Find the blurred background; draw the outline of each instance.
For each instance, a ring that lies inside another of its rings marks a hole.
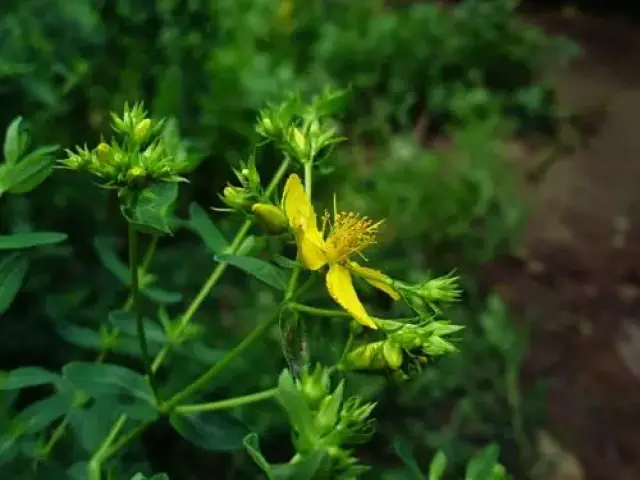
[[[342,203],[377,218],[386,218],[385,237],[372,256],[390,274],[410,280],[457,270],[466,292],[463,301],[445,314],[453,321],[467,326],[457,354],[437,361],[409,382],[400,384],[373,377],[355,378],[358,390],[379,399],[377,436],[357,453],[373,469],[367,478],[405,478],[397,445],[409,446],[421,467],[441,448],[453,464],[452,479],[476,450],[493,442],[501,447],[501,461],[515,478],[559,479],[640,479],[640,296],[640,194],[640,139],[637,113],[640,109],[640,33],[632,12],[615,3],[494,0],[433,1],[305,0],[3,0],[0,10],[0,128],[3,132],[15,116],[24,116],[35,145],[94,145],[108,132],[110,111],[120,112],[125,102],[143,101],[154,116],[174,118],[200,162],[181,193],[178,216],[188,218],[192,201],[207,211],[220,204],[218,193],[233,176],[231,168],[251,153],[257,110],[295,90],[309,96],[329,86],[351,89],[342,118],[347,143],[341,146],[319,180],[316,195],[327,200],[336,190]],[[123,254],[124,228],[115,198],[83,175],[61,171],[27,195],[0,198],[0,233],[57,230],[69,234],[68,243],[40,250],[19,296],[1,320],[0,369],[36,364],[55,369],[73,359],[94,357],[59,325],[97,326],[127,296],[113,272],[113,255]],[[203,369],[211,354],[233,345],[250,327],[257,312],[278,302],[272,291],[231,271],[197,316],[209,349],[197,359],[178,359],[177,386]],[[259,478],[246,452],[205,451],[188,444],[165,426],[152,427],[131,459],[178,479]],[[195,295],[214,263],[210,253],[192,232],[180,230],[161,242],[152,269],[163,289],[156,300],[176,314]],[[269,387],[284,365],[273,339],[252,351],[218,388],[223,396]],[[265,455],[283,461],[290,450],[286,421],[276,405],[243,410],[242,418],[260,433]],[[278,157],[264,154],[258,164],[265,177],[277,167]],[[233,231],[238,219],[210,212],[223,231]],[[372,294],[369,301],[383,314],[391,308]],[[73,448],[63,443],[61,457],[75,458]]]

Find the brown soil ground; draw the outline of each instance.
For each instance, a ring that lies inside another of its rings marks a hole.
[[[554,32],[571,36],[582,44],[584,55],[556,77],[562,103],[578,111],[600,106],[603,116],[598,129],[584,144],[552,166],[540,184],[531,192],[533,211],[518,257],[489,266],[486,277],[515,310],[532,319],[533,340],[525,372],[526,379],[548,378],[552,384],[548,407],[548,429],[555,438],[578,457],[585,474],[557,478],[616,480],[640,480],[640,334],[633,337],[630,332],[640,329],[640,28],[620,21],[577,15],[567,18],[555,13],[531,16],[531,20]]]

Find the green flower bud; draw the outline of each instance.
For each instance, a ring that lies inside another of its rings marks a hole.
[[[250,208],[253,202],[250,199],[250,194],[245,189],[238,187],[230,186],[226,186],[223,191],[222,199],[229,207],[240,210],[244,210]]]
[[[259,226],[269,233],[275,235],[283,233],[287,230],[289,226],[287,218],[282,210],[274,205],[261,203],[255,203],[251,209],[255,216]]]
[[[147,173],[142,167],[138,166],[134,166],[129,169],[127,173],[126,178],[128,182],[134,182],[141,179],[145,178]]]
[[[101,142],[96,148],[96,155],[99,161],[103,162],[107,162],[110,160],[111,156],[111,148],[107,143],[103,142]]]
[[[302,371],[299,383],[299,389],[305,397],[310,407],[314,409],[319,406],[323,399],[329,394],[330,382],[330,371],[319,365],[318,364],[311,373],[307,367]]]
[[[136,125],[134,131],[134,137],[136,141],[141,142],[147,139],[151,129],[152,124],[150,119],[145,118]]]
[[[403,357],[403,352],[401,347],[395,343],[388,340],[384,342],[383,349],[383,354],[386,361],[389,367],[394,370],[398,369],[402,365]]]

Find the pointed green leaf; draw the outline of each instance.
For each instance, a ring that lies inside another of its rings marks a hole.
[[[43,430],[56,420],[61,417],[66,415],[72,406],[73,402],[73,396],[65,392],[57,392],[50,396],[31,404],[21,411],[14,419],[13,424],[13,428],[25,433],[35,433]]]
[[[103,266],[104,266],[126,286],[129,282],[129,271],[127,265],[119,259],[115,251],[113,241],[105,237],[97,236],[99,237],[94,238],[94,247]]]
[[[62,371],[63,375],[76,389],[93,398],[110,397],[117,397],[119,410],[134,419],[149,420],[157,416],[152,390],[147,380],[140,374],[121,365],[92,363],[86,362],[73,362],[63,367]]]
[[[426,480],[415,458],[414,457],[410,447],[405,440],[396,440],[394,443],[394,450],[397,455],[401,458],[403,462],[410,472],[413,478],[417,480]]]
[[[137,329],[135,315],[131,312],[120,310],[109,312],[108,320],[110,324],[126,335],[137,337]],[[162,344],[166,343],[166,336],[162,327],[147,318],[143,318],[143,323],[147,341]]]
[[[238,419],[224,412],[211,411],[187,416],[172,414],[170,417],[170,421],[175,430],[192,443],[201,448],[214,451],[232,451],[242,449],[244,438],[251,433],[248,427]]]
[[[209,250],[210,250],[215,254],[222,254],[228,246],[228,242],[223,235],[211,220],[205,211],[196,203],[192,203],[189,208],[189,227],[199,235]]]
[[[447,465],[447,459],[443,451],[438,451],[432,459],[430,463],[429,470],[429,480],[440,480],[443,478]]]
[[[74,345],[84,348],[98,350],[102,348],[102,339],[99,333],[92,329],[85,327],[77,326],[67,322],[61,322],[56,326],[56,330],[62,339]]]
[[[133,200],[133,205],[123,205],[123,213],[135,224],[142,227],[149,227],[160,232],[167,233],[171,233],[171,227],[173,223],[173,208],[179,192],[178,183],[157,183],[137,193]]]
[[[67,235],[63,233],[51,232],[31,232],[26,233],[7,235],[0,235],[0,250],[24,249],[38,246],[55,244],[63,241],[67,239]]]
[[[26,156],[16,164],[9,165],[5,164],[0,175],[0,193],[7,191],[14,194],[21,194],[32,190],[48,177],[51,173],[53,169],[54,161],[52,154],[58,147],[41,147]]]
[[[494,470],[498,464],[499,454],[499,447],[496,443],[491,443],[473,456],[468,463],[465,478],[467,480],[492,480]]]
[[[7,164],[15,164],[21,155],[26,143],[26,139],[21,133],[21,129],[22,117],[18,116],[11,122],[6,131],[3,148],[4,158]]]
[[[28,268],[28,262],[27,258],[15,253],[3,259],[0,263],[0,314],[4,313],[9,307],[18,293],[21,287]]]
[[[270,286],[283,291],[286,289],[286,278],[282,270],[270,263],[253,257],[225,255],[217,256],[217,259],[222,262],[226,262],[235,267],[242,270],[260,280]]]
[[[101,397],[96,399],[93,403],[83,407],[73,407],[70,411],[68,417],[69,423],[81,446],[89,453],[95,452],[107,435],[120,414],[118,407],[118,400],[114,397]]]
[[[47,384],[56,383],[60,377],[56,374],[40,367],[21,367],[0,375],[0,390],[18,390],[23,388],[37,386]]]

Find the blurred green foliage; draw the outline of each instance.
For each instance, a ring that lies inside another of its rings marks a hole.
[[[174,237],[162,240],[149,271],[154,277],[143,290],[146,315],[170,321],[194,295],[215,264],[216,240],[212,220],[226,236],[238,223],[209,211],[241,160],[247,160],[257,139],[254,126],[260,108],[297,90],[304,97],[330,86],[351,89],[342,127],[351,141],[336,153],[337,162],[326,163],[316,186],[320,196],[337,189],[339,202],[386,221],[384,237],[373,256],[388,272],[411,280],[456,270],[465,280],[465,302],[445,314],[467,328],[457,354],[439,361],[407,384],[356,374],[350,388],[369,399],[377,399],[378,435],[358,452],[364,463],[374,465],[370,478],[419,478],[416,473],[440,469],[431,460],[438,450],[447,461],[447,474],[462,479],[468,460],[485,445],[495,443],[508,470],[520,475],[534,458],[527,437],[541,422],[537,392],[521,397],[517,379],[526,343],[497,297],[485,298],[476,282],[479,267],[509,251],[527,214],[504,158],[503,144],[514,135],[551,128],[561,112],[544,77],[545,69],[572,56],[576,46],[564,39],[553,38],[518,19],[513,0],[465,0],[451,7],[428,1],[393,7],[382,2],[239,0],[6,0],[0,20],[0,127],[8,133],[0,173],[0,331],[0,366],[4,370],[37,365],[56,372],[69,361],[92,360],[100,345],[98,325],[127,326],[126,313],[121,311],[127,295],[124,230],[115,193],[99,189],[84,175],[58,171],[40,186],[50,171],[56,148],[97,143],[108,131],[109,111],[121,111],[124,102],[144,101],[154,117],[169,117],[177,148],[189,148],[194,170],[180,196]],[[206,298],[192,342],[178,348],[165,384],[177,387],[215,361],[279,301],[271,290],[235,271],[228,272],[222,287]],[[197,449],[161,423],[130,449],[125,464],[117,466],[113,478],[152,478],[152,472],[167,472],[171,478],[207,478],[211,471],[224,472],[219,478],[251,478],[259,472],[244,452],[213,452]],[[30,478],[32,460],[41,456],[42,431],[50,438],[53,425],[69,407],[69,395],[47,397],[41,384],[33,389],[1,391],[0,425],[21,413],[39,421],[12,464],[15,478]],[[207,396],[212,400],[270,387],[284,365],[278,354],[280,340],[276,334],[249,352],[214,384]],[[65,435],[56,448],[56,461],[41,461],[37,478],[53,478],[97,445],[113,421],[111,403],[95,403],[88,419],[67,418],[81,445]],[[261,453],[277,462],[287,460],[290,447],[285,416],[275,404],[235,410],[234,415],[261,437]],[[309,349],[319,354],[346,340],[331,321],[312,325],[309,337],[325,339]],[[409,132],[424,113],[429,118],[429,135],[437,134],[451,142],[445,149],[423,149]],[[115,357],[126,365],[137,366],[135,332],[126,330]],[[269,176],[276,169],[275,154],[267,147],[257,161],[261,174]],[[256,238],[242,248],[255,255],[270,249],[268,241]],[[398,313],[387,302],[371,293],[368,297],[380,314]],[[160,331],[150,342],[151,353],[159,351],[164,340]],[[490,445],[487,462],[493,475],[498,451]],[[32,144],[23,146],[16,129],[27,131]],[[0,457],[12,447],[4,437]],[[24,413],[36,399],[39,410]],[[475,474],[473,480],[503,477]]]

